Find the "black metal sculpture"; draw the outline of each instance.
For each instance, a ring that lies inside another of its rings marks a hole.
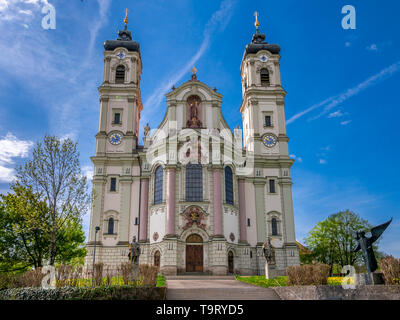
[[[363,259],[366,265],[367,270],[370,274],[374,272],[378,267],[372,245],[379,238],[389,225],[392,222],[393,218],[391,220],[385,223],[378,226],[372,228],[371,231],[372,236],[368,238],[365,236],[365,232],[363,231],[356,232],[356,239],[358,242],[358,246],[352,252],[357,252],[360,250],[362,250]]]

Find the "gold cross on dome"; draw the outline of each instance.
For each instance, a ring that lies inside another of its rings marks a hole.
[[[129,20],[128,19],[128,10],[127,7],[125,11],[126,13],[124,20],[125,25],[127,25]]]
[[[260,14],[256,11],[254,12],[255,20],[255,26],[258,31],[259,26],[258,15]]]
[[[193,69],[192,67],[191,72],[192,74],[196,74],[197,73],[197,69],[193,66]]]

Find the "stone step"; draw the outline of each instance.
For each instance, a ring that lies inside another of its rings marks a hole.
[[[201,275],[178,275],[176,276],[165,276],[165,279],[168,280],[235,280],[235,277],[230,275],[222,276]]]
[[[198,288],[194,289],[167,289],[167,293],[166,298],[168,300],[280,300],[279,296],[275,292],[274,290],[265,288],[262,290],[255,290],[250,288],[238,289],[234,289],[232,288],[228,290],[224,288],[213,288],[201,289]]]

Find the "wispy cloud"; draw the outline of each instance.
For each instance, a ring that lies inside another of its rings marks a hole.
[[[215,32],[216,30],[223,31],[229,22],[233,12],[233,8],[238,0],[226,0],[221,3],[219,10],[215,12],[207,23],[203,35],[203,40],[199,48],[193,57],[179,70],[174,74],[176,74],[173,78],[169,78],[156,88],[150,96],[144,101],[144,106],[151,106],[151,108],[144,108],[144,118],[146,117],[145,110],[152,110],[149,112],[156,112],[166,93],[172,86],[179,82],[182,77],[189,72],[189,71],[194,65],[203,55],[209,46],[211,41],[211,37]]]
[[[13,168],[9,166],[14,164],[14,158],[23,158],[27,157],[30,149],[33,145],[32,141],[21,140],[16,137],[11,133],[7,133],[7,135],[0,139],[0,182],[11,182],[14,178],[15,172]]]
[[[342,110],[338,110],[334,112],[330,114],[329,114],[328,118],[335,118],[342,117],[344,114],[340,111]]]
[[[356,86],[342,93],[328,98],[323,101],[312,106],[296,114],[287,120],[287,124],[293,123],[294,121],[316,109],[324,107],[324,111],[309,120],[315,120],[319,118],[330,110],[336,107],[352,97],[353,97],[365,90],[376,85],[382,81],[389,78],[395,74],[400,71],[400,61],[399,61],[382,70],[378,73],[370,77]]]
[[[34,94],[46,110],[49,116],[49,130],[53,133],[59,135],[69,134],[76,137],[81,129],[82,125],[82,116],[88,113],[93,106],[93,102],[99,98],[96,90],[99,72],[93,67],[94,56],[96,58],[94,49],[97,37],[102,27],[107,21],[106,15],[109,9],[111,0],[98,0],[93,6],[98,8],[97,18],[92,22],[81,25],[79,30],[72,29],[64,41],[60,43],[52,31],[42,29],[40,21],[42,17],[41,9],[46,0],[28,0],[22,1],[12,0],[6,1],[0,0],[4,8],[0,13],[0,49],[3,57],[0,61],[0,71],[10,79],[14,79],[25,84],[24,89],[30,94]],[[71,5],[67,11],[57,11],[57,17],[73,13],[80,14],[77,8]],[[30,15],[19,13],[19,10],[29,10],[33,13]],[[83,50],[70,50],[71,46],[78,46]],[[9,18],[14,15],[12,20],[3,19],[7,14]],[[0,86],[8,86],[7,82],[1,82]],[[21,24],[25,26],[25,30],[21,32]],[[87,33],[81,32],[87,26]],[[86,40],[78,42],[78,38]],[[103,60],[98,55],[99,61]],[[14,20],[19,21],[17,25]]]
[[[344,126],[345,126],[351,123],[353,121],[351,120],[345,120],[347,121],[342,121],[340,124]]]

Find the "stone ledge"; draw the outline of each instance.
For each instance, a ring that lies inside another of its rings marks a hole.
[[[400,300],[400,285],[368,285],[358,286],[354,289],[345,289],[339,285],[333,286],[298,286],[276,287],[272,287],[282,300]]]

